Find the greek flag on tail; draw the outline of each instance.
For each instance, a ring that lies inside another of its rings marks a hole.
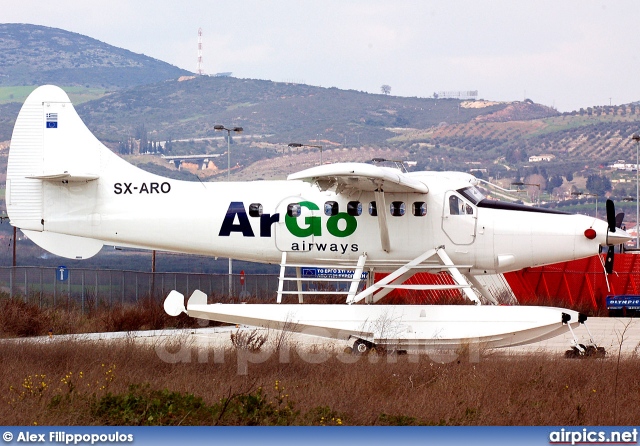
[[[46,128],[58,128],[58,114],[56,113],[47,113],[46,116]]]

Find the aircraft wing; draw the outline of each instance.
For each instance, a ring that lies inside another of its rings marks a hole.
[[[428,187],[422,182],[396,169],[360,163],[337,163],[314,167],[289,175],[287,180],[300,180],[317,183],[322,190],[334,189],[339,193],[346,190],[397,192],[428,193]]]

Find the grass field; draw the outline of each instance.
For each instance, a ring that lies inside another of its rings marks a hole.
[[[105,95],[106,91],[102,89],[79,87],[63,87],[74,104],[78,104],[99,98]],[[37,86],[6,86],[4,87],[0,87],[0,103],[18,102],[22,103],[27,97]]]

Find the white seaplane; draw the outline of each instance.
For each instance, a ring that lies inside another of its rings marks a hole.
[[[219,256],[282,266],[276,304],[208,304],[206,294],[196,290],[186,304],[183,295],[173,290],[165,300],[165,309],[171,316],[186,312],[189,316],[231,323],[290,330],[349,341],[357,353],[376,347],[455,346],[462,342],[494,347],[521,345],[546,339],[574,329],[587,318],[566,308],[499,305],[477,277],[598,255],[602,246],[609,246],[606,269],[610,272],[613,265],[613,246],[631,239],[626,232],[616,227],[613,203],[607,202],[608,222],[584,216],[488,200],[477,186],[479,181],[471,174],[456,172],[408,172],[378,165],[347,163],[323,165],[289,175],[288,180],[243,182],[184,182],[148,173],[126,162],[98,141],[79,118],[66,93],[56,86],[40,86],[27,98],[17,118],[11,141],[6,182],[7,212],[11,222],[38,245],[56,255],[76,259],[92,257],[105,245]],[[308,277],[300,273],[307,267],[346,271],[345,304],[304,304],[304,295],[318,293],[303,289],[303,281],[332,281],[336,278]],[[457,289],[476,305],[375,305],[393,289]],[[409,285],[404,283],[417,272],[448,272],[454,281],[448,285]],[[286,293],[298,295],[298,304],[280,303]],[[286,280],[298,282],[297,291],[286,291]],[[375,280],[377,272],[388,273],[383,279]],[[295,267],[295,278],[284,270]],[[366,288],[360,285],[366,275]]]

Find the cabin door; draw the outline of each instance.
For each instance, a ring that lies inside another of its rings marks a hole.
[[[443,209],[442,229],[453,243],[457,245],[470,245],[475,241],[476,235],[477,208],[455,191],[450,191],[445,194],[445,199]]]

